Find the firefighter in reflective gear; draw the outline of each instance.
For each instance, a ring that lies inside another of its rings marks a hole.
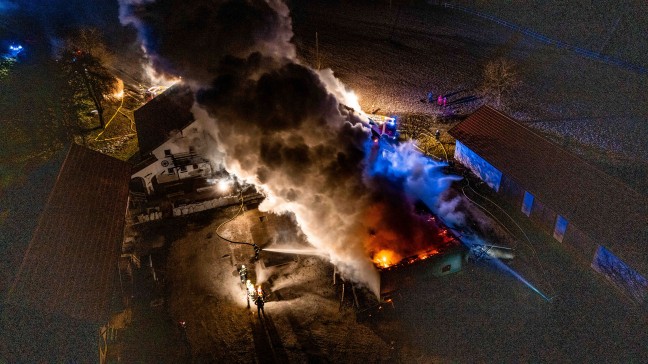
[[[240,279],[242,284],[245,284],[247,280],[247,269],[245,265],[242,265],[240,269],[239,270]]]
[[[245,284],[246,284],[246,293],[247,307],[250,308],[250,298],[253,297],[254,293],[255,292],[254,287],[250,280],[248,279]]]

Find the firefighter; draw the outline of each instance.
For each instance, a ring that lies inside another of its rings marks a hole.
[[[257,261],[258,261],[259,257],[260,250],[261,250],[259,246],[257,244],[253,244],[254,252],[254,260]]]
[[[239,272],[241,283],[245,285],[245,284],[247,280],[247,269],[245,265],[242,265],[240,269],[239,268]]]
[[[435,132],[435,134],[434,134],[437,141],[440,139],[440,134],[441,134],[439,129],[438,128]]]
[[[258,315],[261,316],[262,312],[265,317],[264,306],[264,302],[263,293],[261,292],[258,293],[255,300],[255,304],[257,307]]]
[[[247,279],[245,284],[246,286],[246,293],[247,307],[250,308],[250,297],[254,295],[254,286],[249,279]]]

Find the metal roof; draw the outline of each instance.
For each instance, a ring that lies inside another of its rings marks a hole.
[[[449,130],[449,134],[472,150],[532,194],[543,203],[565,218],[594,240],[607,247],[644,274],[648,273],[648,254],[645,249],[648,242],[648,196],[634,190],[622,182],[601,171],[580,158],[541,136],[536,132],[504,114],[488,106],[483,106],[465,120]]]
[[[55,314],[63,314],[76,319],[92,322],[102,322],[108,318],[111,298],[115,291],[116,271],[123,235],[128,198],[128,183],[131,173],[131,165],[127,163],[74,144],[70,148],[47,201],[8,296],[7,302]]]

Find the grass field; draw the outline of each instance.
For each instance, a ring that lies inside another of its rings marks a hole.
[[[388,2],[354,3],[320,2],[296,2],[293,12],[295,39],[300,57],[309,65],[333,68],[336,75],[359,95],[360,102],[365,111],[404,115],[428,115],[440,112],[436,106],[421,101],[429,91],[439,94],[450,94],[459,92],[461,96],[481,96],[479,89],[485,64],[491,59],[504,57],[513,61],[522,83],[505,101],[504,111],[542,133],[552,141],[565,147],[640,191],[648,189],[648,104],[643,85],[648,84],[648,76],[612,65],[586,58],[573,52],[548,45],[490,21],[456,10],[425,4],[416,6],[394,5],[390,8]],[[466,115],[481,105],[482,101],[474,101],[452,109],[453,114]],[[430,127],[429,133],[445,125],[437,123]],[[520,6],[517,11],[524,12],[525,6]]]

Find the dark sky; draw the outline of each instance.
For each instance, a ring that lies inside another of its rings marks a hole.
[[[120,25],[118,17],[118,1],[102,0],[0,0],[0,31],[3,39],[10,38],[14,41],[23,42],[28,40],[37,41],[47,40],[52,41],[62,38],[71,31],[80,27],[95,27],[101,29],[107,42],[113,48],[118,46],[131,37],[128,33],[135,33]]]
[[[88,26],[88,25],[100,27],[118,25],[118,5],[116,1],[98,0],[0,0],[0,12],[5,7],[11,13],[20,13],[30,15],[37,19],[45,28],[49,28],[56,31],[74,26]]]

